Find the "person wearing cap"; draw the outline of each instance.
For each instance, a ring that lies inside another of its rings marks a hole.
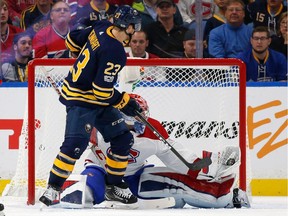
[[[158,20],[146,26],[147,27],[143,30],[147,32],[149,42],[149,46],[147,47],[147,51],[152,53],[162,58],[177,58],[182,57],[184,49],[183,48],[183,39],[184,35],[187,30],[184,26],[180,26],[175,23],[174,19],[174,15],[176,12],[176,4],[171,0],[157,0],[156,5],[157,19]]]
[[[187,31],[184,36],[183,43],[184,52],[183,55],[184,58],[196,58],[196,34],[194,29],[191,29]],[[203,56],[204,58],[208,58],[209,56],[210,55],[206,52],[203,52]]]
[[[157,0],[135,0],[131,6],[139,12],[142,19],[141,25],[142,23],[142,28],[144,28],[149,24],[156,21],[157,19],[156,4]],[[179,9],[176,6],[176,12],[174,15],[174,20],[175,24],[180,25],[184,24],[183,23],[183,20]]]
[[[179,82],[177,81],[190,82],[194,80],[195,80],[195,74],[198,80],[199,79],[202,73],[198,73],[198,69],[193,69],[183,68],[179,70],[168,70],[166,73],[166,78],[170,81],[174,81]],[[181,57],[186,58],[196,58],[196,51],[197,53],[196,46],[196,34],[194,29],[189,29],[185,34],[183,40],[183,46],[184,50]],[[203,58],[208,58],[209,56],[210,55],[206,52],[203,53]]]

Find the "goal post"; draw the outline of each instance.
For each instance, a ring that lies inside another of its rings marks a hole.
[[[246,168],[247,158],[246,147],[246,68],[244,63],[237,59],[128,59],[126,67],[120,73],[116,88],[142,95],[148,102],[151,117],[158,119],[167,130],[171,138],[182,143],[187,148],[201,155],[202,149],[216,151],[227,145],[239,145],[241,150],[241,161],[238,184],[241,189],[246,190],[249,179]],[[47,179],[55,157],[64,138],[65,120],[66,115],[64,106],[58,100],[63,80],[67,75],[75,59],[35,59],[28,64],[28,105],[25,116],[20,141],[19,153],[16,172],[10,183],[3,192],[3,196],[26,196],[28,204],[34,204],[47,185]],[[80,160],[75,167],[75,172],[80,172],[83,167]],[[157,165],[158,161],[152,158],[151,160]]]

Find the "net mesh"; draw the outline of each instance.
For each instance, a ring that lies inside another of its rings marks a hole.
[[[171,138],[181,143],[191,150],[201,155],[202,150],[218,151],[228,145],[239,146],[239,77],[240,69],[238,65],[199,65],[183,66],[179,65],[159,66],[149,64],[142,66],[126,66],[125,73],[121,71],[116,88],[120,90],[137,93],[144,97],[149,105],[151,117],[160,120],[167,130]],[[36,201],[46,187],[47,179],[55,157],[63,141],[66,114],[65,107],[58,100],[61,87],[71,65],[57,64],[48,66],[44,64],[35,66],[35,146],[36,164],[35,171]],[[26,111],[20,141],[20,146],[17,166],[15,175],[3,192],[3,196],[27,197],[28,152],[27,143],[27,108]],[[74,172],[79,173],[83,167],[83,156],[76,164]],[[163,165],[155,156],[148,160],[159,165]]]

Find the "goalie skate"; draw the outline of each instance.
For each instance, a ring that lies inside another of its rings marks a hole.
[[[60,192],[61,191],[57,190],[51,186],[48,186],[48,187],[41,197],[40,196],[39,201],[46,205],[47,206],[49,206],[57,204],[60,202]]]
[[[250,204],[248,197],[245,191],[242,190],[238,188],[235,188],[233,191],[233,205],[235,208],[239,208],[244,207],[249,208],[251,207]]]
[[[126,183],[122,182],[121,184],[115,185],[106,185],[105,194],[105,207],[108,208],[129,208],[133,209],[138,208],[137,197],[132,194]]]
[[[4,210],[4,206],[1,202],[0,204],[0,216],[5,216]]]

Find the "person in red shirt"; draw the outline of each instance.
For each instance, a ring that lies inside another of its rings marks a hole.
[[[59,1],[54,4],[52,8],[50,16],[51,24],[37,32],[33,39],[34,57],[37,58],[51,58],[70,57],[66,47],[65,43],[66,35],[70,32],[70,28],[69,24],[71,19],[71,15],[69,5],[63,1]]]
[[[1,3],[1,49],[1,63],[5,62],[12,58],[13,56],[13,41],[14,35],[15,35],[23,31],[23,30],[17,27],[10,24],[8,24],[9,15],[8,4],[5,0],[2,0]]]

